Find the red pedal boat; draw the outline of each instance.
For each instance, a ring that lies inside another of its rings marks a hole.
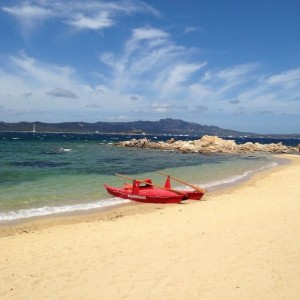
[[[124,184],[124,187],[113,187],[108,185],[104,185],[107,190],[107,192],[114,196],[135,201],[147,203],[178,203],[186,197],[186,193],[180,192],[176,192],[171,190],[159,188],[154,187],[151,179],[146,179],[142,181],[137,180],[133,180],[133,185],[128,184]]]
[[[200,200],[206,191],[206,190],[196,186],[186,183],[181,180],[172,177],[162,172],[158,172],[167,176],[167,178],[164,186],[160,186],[153,184],[150,178],[142,180],[133,179],[127,176],[116,174],[116,175],[133,181],[133,185],[125,183],[123,187],[113,187],[106,184],[104,185],[108,193],[114,196],[135,201],[147,203],[178,203],[184,200],[190,199],[193,200]],[[194,190],[177,190],[171,188],[170,177],[178,181],[194,188]]]

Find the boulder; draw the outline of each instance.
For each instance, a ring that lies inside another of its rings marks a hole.
[[[226,140],[216,136],[210,136],[206,135],[201,138],[197,140],[183,141],[177,141],[173,138],[165,142],[160,141],[158,142],[151,141],[150,139],[145,138],[137,140],[138,139],[133,139],[129,141],[120,142],[114,145],[124,147],[130,147],[145,148],[165,150],[175,150],[179,151],[183,153],[193,152],[200,153],[230,153],[234,154],[239,153],[264,152],[273,153],[289,153],[297,150],[297,148],[285,146],[281,142],[276,144],[273,143],[269,144],[264,144],[248,142],[243,144],[238,145],[234,140]]]

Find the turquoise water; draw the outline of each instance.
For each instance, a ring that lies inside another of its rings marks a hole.
[[[268,155],[222,155],[182,154],[178,152],[114,147],[113,143],[117,141],[132,138],[128,136],[106,135],[96,135],[52,134],[17,134],[11,133],[0,136],[0,222],[8,221],[38,216],[101,208],[129,201],[111,197],[103,187],[103,183],[120,186],[125,180],[114,175],[115,173],[125,174],[135,178],[151,177],[155,183],[163,185],[165,178],[155,171],[161,170],[186,181],[212,190],[227,183],[234,183],[261,169],[274,167],[281,163],[275,157]],[[174,182],[174,186],[178,186],[178,183]]]

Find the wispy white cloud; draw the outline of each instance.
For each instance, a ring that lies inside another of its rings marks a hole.
[[[251,72],[256,70],[258,66],[257,64],[241,64],[243,65],[238,65],[224,69],[219,70],[215,71],[207,71],[204,76],[203,80],[218,80],[216,79],[222,80],[227,82],[236,81],[237,79],[244,78],[244,77],[249,75]]]
[[[276,86],[280,86],[284,88],[292,88],[297,87],[297,89],[299,89],[300,83],[300,68],[296,68],[298,69],[290,70],[286,71],[279,74],[273,75],[266,79],[266,82],[269,84]]]
[[[72,20],[68,21],[66,21],[66,23],[78,29],[86,29],[97,30],[112,27],[115,23],[113,19],[109,16],[108,12],[102,12],[95,16],[91,17],[86,17],[86,16],[82,14],[78,14],[74,16]]]
[[[50,9],[30,4],[27,2],[25,2],[20,4],[19,6],[3,7],[2,6],[3,11],[4,11],[20,19],[24,20],[28,20],[30,19],[34,21],[35,20],[40,20],[45,19],[52,16],[52,12]]]
[[[197,26],[188,26],[184,28],[184,32],[187,33],[197,32],[201,32],[203,29],[201,27]]]
[[[130,15],[138,13],[150,14],[158,17],[160,14],[156,9],[145,3],[140,1],[132,0],[114,2],[102,1],[84,1],[80,0],[70,1],[59,1],[19,0],[17,5],[10,6],[6,5],[2,6],[3,11],[17,18],[20,22],[27,35],[31,30],[36,29],[37,22],[39,22],[54,18],[72,27],[77,30],[80,29],[99,30],[111,27],[115,25],[119,16],[126,15]]]
[[[11,72],[16,74],[20,76],[26,82],[31,82],[34,86],[38,85],[51,86],[58,86],[63,85],[68,87],[68,86],[72,85],[73,77],[75,77],[73,68],[68,66],[62,66],[46,64],[37,60],[34,58],[29,56],[24,53],[19,54],[21,55],[7,57],[10,64],[10,68]]]
[[[164,91],[164,92],[174,90],[172,89],[177,89],[180,85],[188,81],[193,74],[203,68],[206,64],[206,62],[202,63],[179,63],[168,70],[167,74],[165,74],[164,83],[162,87]]]
[[[212,86],[212,84],[219,95],[223,95],[227,93],[231,90],[236,87],[240,87],[245,84],[247,85],[251,84],[252,80],[257,81],[257,77],[259,65],[255,63],[251,64],[246,64],[238,65],[224,69],[219,70],[207,71],[202,79],[202,83]]]
[[[126,121],[131,118],[127,117],[129,116],[120,115],[113,117],[111,117],[107,118],[111,121]]]
[[[132,37],[130,43],[135,43],[136,41],[147,40],[160,39],[164,39],[169,37],[169,34],[166,32],[159,29],[146,27],[148,28],[138,28],[133,30]]]
[[[111,76],[110,81],[113,87],[121,91],[137,93],[142,90],[151,94],[169,97],[182,86],[196,73],[205,66],[206,62],[189,62],[191,55],[191,49],[176,45],[172,40],[169,33],[160,29],[149,27],[143,27],[132,30],[132,35],[126,42],[122,52],[116,55],[115,53],[105,53],[100,56],[101,61],[111,68]]]
[[[151,106],[151,109],[156,113],[165,113],[170,111],[171,110],[171,106],[170,104],[166,104],[154,102]]]
[[[16,6],[6,6],[2,7],[3,11],[17,18],[20,23],[20,30],[24,36],[28,35],[37,28],[39,24],[52,16],[53,14],[51,9],[44,7],[35,5],[28,2],[20,2],[20,4]]]
[[[275,74],[261,76],[257,76],[257,80],[251,88],[245,89],[240,92],[238,97],[241,102],[246,103],[251,111],[259,110],[260,111],[265,111],[271,108],[274,113],[294,113],[300,109],[300,92],[299,88],[300,82],[300,69],[296,68]]]

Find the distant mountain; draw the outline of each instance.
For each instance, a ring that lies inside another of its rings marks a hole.
[[[31,131],[35,130],[37,132],[64,132],[87,133],[104,133],[127,134],[147,134],[164,135],[162,134],[171,135],[189,135],[193,136],[214,135],[222,137],[250,136],[254,137],[258,135],[254,133],[234,131],[236,130],[225,129],[215,126],[199,125],[201,124],[168,118],[166,119],[162,119],[158,121],[145,121],[123,122],[98,122],[94,123],[78,122],[49,123],[37,122],[28,122],[10,123],[0,122],[0,132],[15,131]]]
[[[32,123],[28,122],[10,123],[0,122],[0,131],[33,131],[34,128],[36,132],[67,132],[90,133],[98,132],[99,133],[140,134],[154,134],[161,135],[165,134],[178,135],[197,135],[201,136],[206,134],[210,135],[227,136],[229,135],[236,136],[243,134],[249,135],[251,133],[242,133],[234,130],[224,129],[214,126],[200,125],[200,124],[167,118],[168,119],[162,119],[158,121],[145,121],[123,122],[98,122],[94,123],[78,122],[50,123],[36,122]]]

